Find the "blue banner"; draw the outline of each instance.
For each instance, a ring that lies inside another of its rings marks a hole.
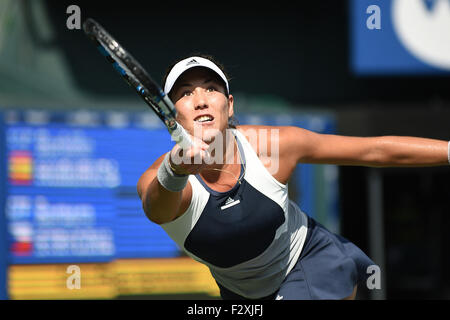
[[[4,300],[8,298],[7,283],[8,250],[7,247],[7,222],[5,213],[4,208],[5,208],[6,186],[6,157],[0,155],[0,300]],[[0,154],[4,154],[3,152],[5,149],[4,125],[2,112],[0,115]]]
[[[360,75],[450,75],[450,0],[350,0],[350,25],[351,65],[353,72]]]

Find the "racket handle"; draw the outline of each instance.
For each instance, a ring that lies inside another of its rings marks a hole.
[[[194,144],[193,143],[189,135],[186,131],[181,125],[177,123],[177,125],[176,129],[171,132],[171,136],[173,141],[174,141],[184,149],[186,149],[192,146]]]

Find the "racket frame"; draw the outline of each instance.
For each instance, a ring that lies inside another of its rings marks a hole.
[[[192,140],[185,130],[176,120],[176,110],[174,104],[162,89],[151,77],[148,73],[130,53],[96,21],[89,17],[83,24],[83,29],[86,34],[94,43],[100,52],[113,66],[113,67],[122,77],[138,94],[155,113],[166,126],[174,141],[184,148],[192,147]]]

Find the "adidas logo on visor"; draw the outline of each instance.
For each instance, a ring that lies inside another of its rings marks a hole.
[[[227,78],[219,67],[211,61],[207,59],[201,57],[193,56],[195,57],[190,57],[180,61],[176,64],[169,73],[166,79],[166,82],[164,86],[164,91],[166,94],[169,93],[177,80],[187,69],[198,66],[202,66],[211,70],[215,72],[223,81],[226,86],[226,92],[229,93],[229,86]]]
[[[194,59],[190,60],[186,65],[187,66],[194,64],[199,64],[199,62],[198,62]]]

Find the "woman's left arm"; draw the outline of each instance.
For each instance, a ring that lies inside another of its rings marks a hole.
[[[449,149],[450,145],[448,141],[416,137],[396,136],[364,137],[355,137],[324,134],[320,134],[297,127],[286,127],[281,129],[280,135],[285,144],[283,148],[287,148],[297,163],[301,162],[306,163],[317,163],[343,165],[351,165],[377,167],[416,167],[449,165]]]

